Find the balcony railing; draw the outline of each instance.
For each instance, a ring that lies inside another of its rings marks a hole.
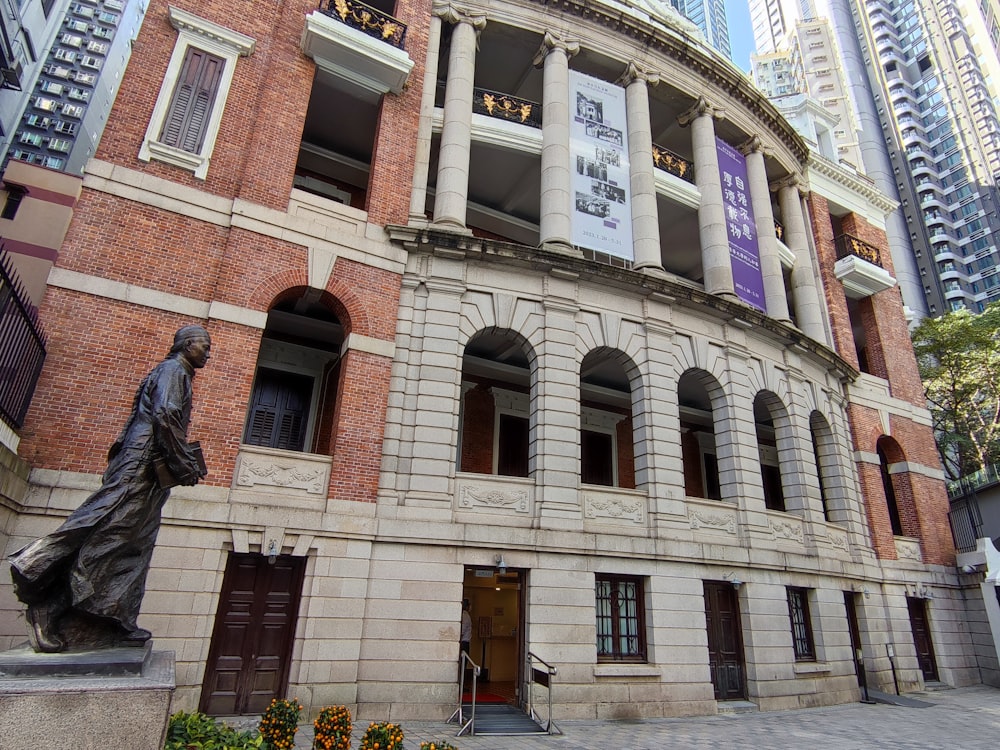
[[[35,311],[29,304],[5,251],[0,246],[0,418],[12,428],[19,429],[22,425],[37,383],[45,356],[45,338]]]
[[[947,485],[949,497],[953,501],[995,484],[1000,484],[1000,465],[993,464],[956,480],[949,481]]]
[[[476,113],[523,124],[536,128],[542,128],[541,112],[542,108],[538,103],[516,97],[503,93],[481,88],[474,88],[473,111]]]
[[[319,10],[326,15],[338,19],[351,27],[359,30],[370,36],[377,38],[399,49],[403,49],[407,27],[402,22],[387,14],[358,0],[321,0]]]
[[[854,256],[866,261],[882,269],[881,254],[879,248],[871,245],[857,238],[847,234],[842,234],[835,239],[838,260],[851,256]]]
[[[694,166],[692,162],[687,160],[668,149],[653,143],[653,154],[654,166],[689,182],[694,184]]]

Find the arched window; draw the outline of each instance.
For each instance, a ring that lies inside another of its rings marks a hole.
[[[287,450],[329,454],[332,449],[332,422],[335,409],[339,359],[344,333],[340,318],[334,310],[339,305],[329,294],[312,289],[291,290],[270,309],[261,343],[243,438],[245,444]]]
[[[680,377],[678,384],[678,394],[685,489],[685,495],[718,500],[721,496],[715,430],[715,419],[712,395],[721,391],[719,384],[706,372],[699,370],[689,370]]]
[[[582,362],[580,371],[581,429],[580,437],[581,453],[581,483],[620,487],[631,489],[635,487],[634,445],[632,419],[632,392],[625,366],[628,361],[623,353],[609,349],[600,349],[588,353]]]
[[[762,391],[755,397],[753,407],[765,504],[768,509],[784,512],[786,508],[779,451],[772,407],[781,407],[780,402],[774,394]]]
[[[463,357],[462,390],[458,460],[458,471],[525,477],[529,474],[530,415],[529,406],[533,354],[521,336],[507,329],[490,329],[477,333],[467,344]]]
[[[884,437],[877,442],[877,453],[879,458],[880,472],[886,500],[889,520],[893,535],[898,536],[904,535],[903,523],[893,477],[890,473],[890,460],[888,453],[896,453],[899,449],[892,441]]]
[[[826,521],[837,521],[833,500],[832,492],[834,488],[836,475],[836,449],[832,431],[828,422],[820,412],[814,410],[810,415],[810,432],[817,477],[824,516]]]

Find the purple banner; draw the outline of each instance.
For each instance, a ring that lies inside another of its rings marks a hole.
[[[716,138],[718,159],[728,240],[735,291],[739,299],[765,312],[766,306],[756,227],[748,182],[745,157],[723,140]]]

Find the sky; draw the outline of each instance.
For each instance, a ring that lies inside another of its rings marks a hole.
[[[749,58],[754,46],[753,37],[750,21],[748,0],[725,0],[727,24],[730,36],[732,59],[739,67],[748,72],[750,68]]]

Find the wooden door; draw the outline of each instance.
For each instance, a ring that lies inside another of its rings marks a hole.
[[[271,565],[263,555],[230,554],[225,574],[202,691],[200,710],[211,715],[262,714],[273,698],[284,698],[304,571],[305,557],[279,556]]]
[[[918,663],[921,669],[925,681],[939,681],[926,608],[926,599],[907,598],[907,603],[912,631],[917,654]]]
[[[706,619],[711,677],[716,700],[746,700],[745,666],[737,594],[734,587],[727,583],[706,581],[704,585],[706,608]]]

